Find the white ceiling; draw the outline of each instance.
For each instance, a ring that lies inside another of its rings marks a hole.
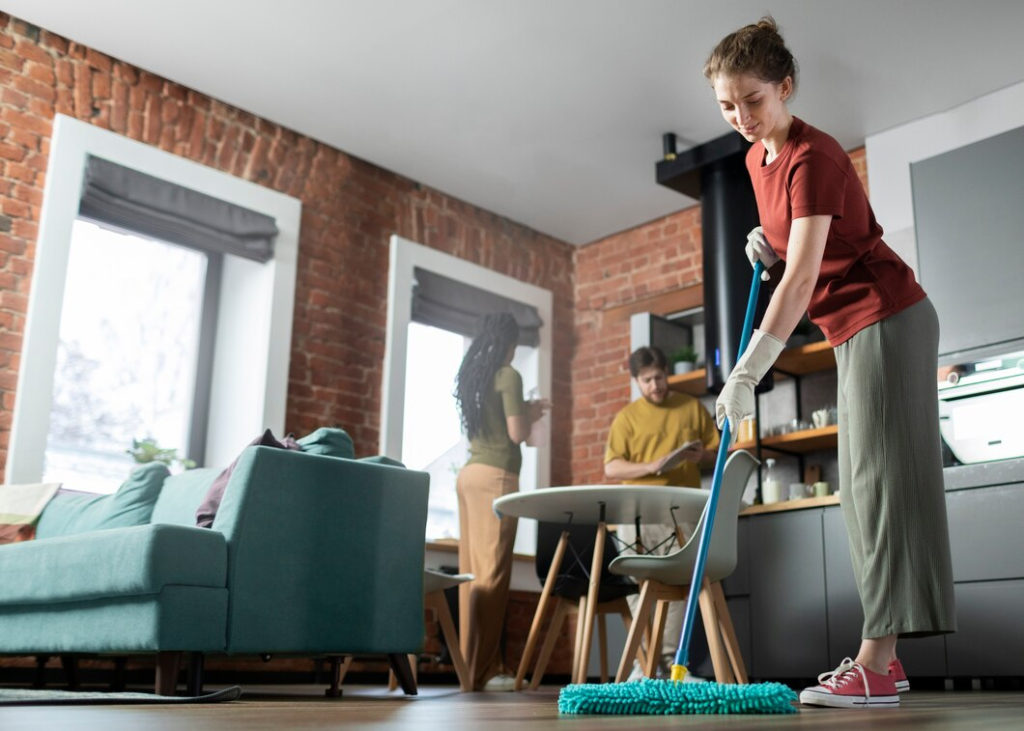
[[[832,134],[848,149],[864,144],[865,137],[1024,80],[1024,2],[1017,0],[778,0],[769,4],[747,0],[295,0],[141,0],[0,0],[3,11],[281,124],[395,172],[568,242],[583,244],[689,206],[692,201],[654,183],[654,164],[661,155],[661,133],[675,131],[684,148],[728,133],[700,71],[708,52],[722,36],[770,10],[803,69],[793,112]]]

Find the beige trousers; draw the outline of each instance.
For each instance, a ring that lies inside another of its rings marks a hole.
[[[492,677],[505,671],[502,656],[501,640],[507,607],[517,520],[508,518],[498,519],[493,510],[493,500],[519,490],[519,476],[498,468],[480,464],[468,464],[461,470],[456,483],[459,511],[460,538],[459,543],[459,569],[461,573],[472,573],[476,579],[461,585],[459,601],[461,648],[468,666],[472,687],[477,691]]]

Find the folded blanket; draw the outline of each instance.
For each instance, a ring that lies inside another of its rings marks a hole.
[[[0,544],[31,540],[34,536],[36,524],[41,514],[60,487],[60,483],[48,483],[44,484],[14,485],[0,485]]]

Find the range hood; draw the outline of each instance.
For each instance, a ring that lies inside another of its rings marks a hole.
[[[747,233],[760,223],[754,193],[743,161],[750,144],[742,136],[734,132],[680,153],[670,154],[656,165],[656,182],[701,202],[705,335],[707,386],[712,394],[720,391],[739,357],[738,349],[751,284],[752,270],[744,252]],[[770,298],[767,287],[761,287],[754,327],[760,322]],[[759,392],[770,390],[774,383],[770,373],[757,388]]]

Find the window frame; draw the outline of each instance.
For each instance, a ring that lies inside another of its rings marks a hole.
[[[230,256],[224,259],[218,305],[218,333],[214,343],[214,369],[211,381],[206,446],[206,465],[226,466],[255,434],[268,427],[282,434],[285,422],[301,209],[300,200],[64,115],[55,116],[32,280],[6,469],[7,483],[32,483],[41,478],[52,401],[57,345],[73,223],[77,217],[87,156],[92,155],[274,217],[279,229],[274,258],[264,265]]]
[[[381,412],[380,451],[386,456],[400,460],[402,449],[405,398],[408,328],[411,319],[414,270],[418,267],[492,291],[510,299],[534,306],[544,323],[540,329],[540,341],[533,356],[516,362],[518,368],[524,368],[523,377],[526,388],[535,383],[544,397],[557,400],[552,390],[553,316],[553,295],[549,290],[521,281],[457,257],[393,235],[390,242],[390,266],[388,284],[388,301]],[[524,480],[521,489],[531,490],[531,483],[537,487],[551,486],[551,435],[549,429],[541,446],[523,450],[523,474],[529,471],[533,480]],[[536,525],[528,520],[518,527],[515,552],[532,555],[535,550]]]

